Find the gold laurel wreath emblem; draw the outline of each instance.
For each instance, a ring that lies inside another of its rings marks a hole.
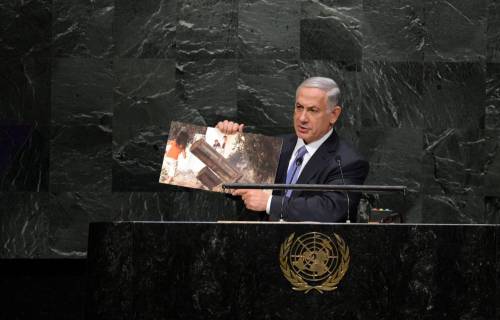
[[[298,274],[292,270],[288,261],[289,252],[293,244],[295,233],[292,233],[282,244],[280,248],[280,267],[285,277],[292,285],[292,290],[301,291],[307,293],[312,290],[316,290],[321,293],[325,291],[332,291],[338,288],[337,286],[348,270],[350,259],[349,248],[341,237],[335,233],[334,234],[335,238],[337,241],[338,248],[341,255],[340,264],[334,272],[319,285],[311,285],[307,282]]]

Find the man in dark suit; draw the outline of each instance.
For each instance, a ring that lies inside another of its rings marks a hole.
[[[340,115],[342,109],[339,105],[340,89],[332,79],[321,77],[313,77],[302,82],[297,89],[294,113],[294,124],[295,134],[285,137],[276,175],[275,183],[324,184],[362,184],[365,180],[369,170],[369,164],[347,143],[340,138],[333,128]],[[355,220],[356,212],[360,197],[359,193],[331,192],[317,191],[319,192],[303,191],[273,192],[272,196],[260,190],[239,189],[233,191],[233,195],[241,196],[247,208],[254,211],[266,211],[270,220],[333,222],[344,222],[348,220]],[[217,123],[217,128],[227,134],[232,134],[243,130],[244,125],[226,121]]]

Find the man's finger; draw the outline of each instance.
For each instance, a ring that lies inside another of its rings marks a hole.
[[[248,191],[249,190],[243,189],[237,189],[232,192],[233,197],[234,196],[241,196],[245,195]]]
[[[235,122],[227,120],[225,120],[217,123],[216,128],[224,134],[235,134],[239,132],[243,132],[244,124],[239,124]]]

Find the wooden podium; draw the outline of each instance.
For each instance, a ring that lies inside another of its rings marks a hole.
[[[499,304],[496,294],[499,281],[498,226],[448,225],[379,225],[355,224],[252,223],[125,222],[121,223],[94,223],[90,225],[88,254],[89,282],[87,313],[88,319],[357,319],[498,319],[497,311]]]

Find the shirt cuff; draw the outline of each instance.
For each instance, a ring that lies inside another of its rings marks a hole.
[[[271,206],[272,195],[268,198],[266,206],[266,213],[269,214],[270,214],[270,210]]]

